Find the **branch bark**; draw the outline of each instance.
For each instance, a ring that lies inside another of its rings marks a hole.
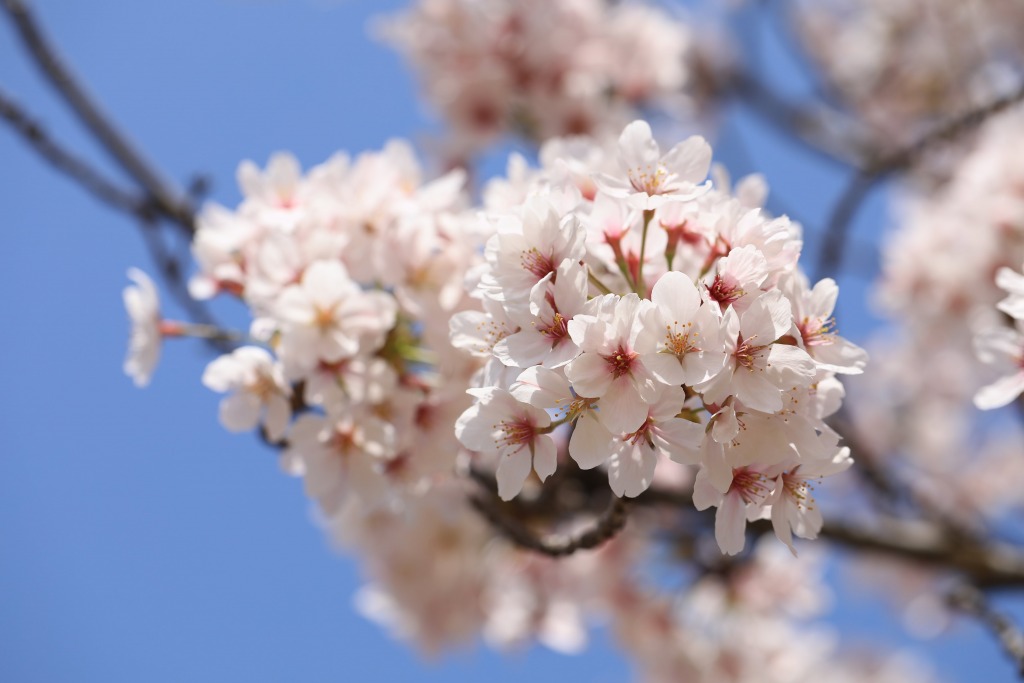
[[[2,5],[27,50],[43,73],[79,118],[106,150],[147,194],[149,201],[159,214],[174,222],[190,235],[195,231],[195,211],[188,197],[169,183],[112,122],[73,75],[55,48],[44,35],[30,10],[22,0],[2,0]]]

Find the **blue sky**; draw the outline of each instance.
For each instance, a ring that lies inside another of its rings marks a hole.
[[[139,392],[121,372],[128,326],[120,299],[128,266],[154,271],[136,226],[51,171],[6,129],[0,129],[1,268],[0,353],[4,379],[0,447],[0,681],[353,681],[371,676],[387,681],[628,680],[628,668],[601,637],[584,657],[565,657],[537,648],[503,657],[478,647],[429,663],[353,612],[352,595],[360,582],[357,564],[333,551],[313,523],[299,483],[280,474],[273,454],[252,437],[227,435],[216,422],[217,397],[199,384],[209,352],[190,342],[169,345],[151,387]],[[262,165],[274,150],[290,149],[308,167],[342,148],[353,152],[380,147],[391,136],[417,137],[429,124],[410,75],[394,53],[366,38],[366,17],[405,4],[391,0],[180,0],[174,3],[102,0],[79,3],[39,0],[38,13],[74,68],[125,130],[168,175],[183,184],[197,172],[213,181],[211,197],[231,207],[239,199],[233,175],[239,161],[249,157]],[[722,130],[731,140],[719,148],[736,172],[765,171],[781,205],[794,208],[810,228],[820,223],[841,186],[842,174],[766,137],[757,123],[743,117]],[[0,24],[0,87],[26,105],[56,137],[116,174],[21,52],[7,24]],[[938,656],[954,680],[1014,681],[989,638],[967,626],[948,639],[909,646]],[[854,639],[899,639],[897,628],[859,597],[840,605],[838,623]],[[853,337],[866,330],[863,280],[843,281]],[[860,218],[865,234],[876,234],[883,223],[877,196]],[[740,155],[737,132],[749,148]],[[792,71],[778,60],[783,78]]]

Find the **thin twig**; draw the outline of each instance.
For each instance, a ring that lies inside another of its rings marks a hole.
[[[1004,651],[1015,663],[1018,675],[1024,679],[1024,633],[1005,616],[992,608],[984,594],[974,586],[962,585],[951,591],[947,599],[949,604],[956,609],[977,619],[997,637]]]
[[[57,170],[69,176],[101,201],[118,210],[144,219],[152,215],[153,207],[132,193],[117,186],[84,161],[66,150],[52,139],[38,123],[23,110],[15,101],[0,90],[0,118],[4,119],[17,133]]]
[[[43,34],[29,9],[22,0],[2,0],[3,6],[27,49],[39,67],[79,118],[94,135],[106,150],[145,191],[158,212],[178,225],[189,234],[194,233],[194,210],[188,198],[176,189],[149,163],[108,118],[71,73],[54,47]]]
[[[1024,83],[1014,91],[987,104],[956,117],[932,130],[910,145],[891,154],[878,156],[860,169],[846,187],[828,221],[816,266],[817,279],[835,274],[840,267],[850,228],[862,203],[873,188],[892,173],[913,166],[923,154],[938,144],[950,141],[975,128],[992,116],[1024,100]]]

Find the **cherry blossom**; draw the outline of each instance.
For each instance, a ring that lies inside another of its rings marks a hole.
[[[147,386],[159,360],[162,342],[160,304],[155,284],[143,271],[133,268],[128,270],[128,277],[134,282],[134,286],[126,287],[123,293],[123,300],[132,324],[129,342],[129,351],[124,363],[124,372],[131,377],[137,387]]]

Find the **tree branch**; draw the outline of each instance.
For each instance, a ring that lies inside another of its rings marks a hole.
[[[128,140],[107,117],[71,73],[51,43],[45,38],[31,12],[22,0],[2,0],[3,6],[27,49],[39,67],[79,118],[96,137],[106,150],[147,194],[153,207],[162,215],[177,224],[190,235],[195,231],[194,210],[189,199],[170,184],[161,175]]]
[[[624,527],[628,518],[628,509],[626,500],[611,494],[608,506],[588,529],[572,536],[558,534],[540,535],[520,521],[519,517],[502,508],[506,505],[496,498],[493,477],[472,468],[469,475],[486,491],[482,494],[469,497],[471,505],[506,538],[522,548],[552,557],[562,557],[579,551],[597,548],[618,534]]]
[[[964,585],[956,588],[948,595],[947,602],[954,608],[977,619],[997,637],[1004,651],[1016,664],[1018,675],[1024,679],[1024,633],[1006,617],[993,609],[983,593],[973,586]]]
[[[11,98],[0,89],[0,116],[30,145],[45,159],[59,171],[69,176],[96,197],[113,208],[145,220],[153,218],[153,207],[132,193],[118,187],[85,162],[66,150],[47,135],[44,129],[35,121]]]
[[[1016,90],[985,105],[960,115],[937,127],[910,145],[891,154],[878,154],[856,173],[840,197],[828,221],[816,264],[816,279],[834,274],[841,264],[850,227],[863,201],[874,187],[892,173],[909,168],[915,164],[923,154],[936,145],[950,141],[977,127],[992,116],[1024,100],[1024,84]]]

